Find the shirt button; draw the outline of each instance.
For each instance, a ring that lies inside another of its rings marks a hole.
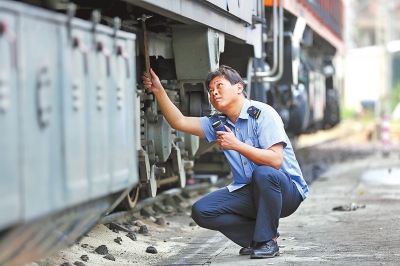
[[[247,164],[246,160],[245,162],[243,162],[244,165],[248,165]]]
[[[250,176],[248,179],[249,180],[251,180]]]
[[[239,128],[236,128],[236,132],[239,132]]]

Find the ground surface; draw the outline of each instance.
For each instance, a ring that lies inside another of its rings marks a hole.
[[[115,265],[273,265],[400,265],[400,255],[397,245],[400,240],[399,212],[400,200],[400,170],[395,166],[400,166],[398,139],[393,140],[388,157],[382,156],[383,148],[379,141],[371,141],[371,134],[366,134],[363,125],[354,122],[342,124],[340,132],[319,133],[299,139],[299,144],[307,146],[311,139],[325,141],[331,137],[332,142],[303,150],[297,154],[305,177],[310,183],[310,195],[295,214],[282,220],[279,229],[281,236],[278,242],[281,246],[282,256],[267,260],[251,260],[247,257],[238,255],[239,247],[218,233],[203,229],[191,223],[190,212],[190,205],[197,197],[182,203],[182,208],[173,210],[172,214],[161,214],[156,217],[146,218],[137,213],[129,220],[121,221],[120,225],[136,234],[136,240],[127,237],[127,232],[120,230],[111,230],[104,225],[99,224],[76,244],[48,258],[29,264],[29,266],[62,265]],[[115,261],[110,260],[111,256],[98,254],[95,249],[104,244]],[[150,247],[156,248],[157,253],[145,252]],[[349,211],[332,210],[333,208],[346,209],[347,207],[354,208]],[[341,134],[348,137],[334,140]],[[143,233],[144,225],[148,230],[148,234]]]
[[[197,226],[190,223],[194,221],[190,217],[190,200],[178,211],[174,210],[171,214],[161,214],[156,217],[146,217],[142,216],[138,213],[133,214],[132,219],[126,219],[118,223],[123,228],[133,232],[136,241],[129,237],[127,232],[120,229],[112,230],[103,224],[99,224],[95,227],[76,244],[45,259],[29,264],[30,266],[75,265],[81,266],[83,265],[156,265],[165,259],[174,255],[184,246],[187,241],[191,239],[195,231],[202,230]],[[95,250],[102,245],[106,246],[108,251],[107,254],[100,254]],[[88,260],[85,261],[82,256],[87,256]],[[105,258],[108,254],[113,256]],[[149,252],[145,251],[149,248]],[[155,249],[157,253],[153,253]],[[109,260],[113,258],[116,260]]]

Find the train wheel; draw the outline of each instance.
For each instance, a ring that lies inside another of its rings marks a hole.
[[[289,124],[287,128],[288,131],[292,132],[297,135],[302,133],[306,131],[309,124],[310,116],[310,109],[308,101],[308,94],[306,89],[303,84],[298,84],[298,94],[294,97],[296,97],[296,105],[291,108],[290,113]]]
[[[133,210],[136,205],[138,201],[140,187],[136,187],[132,189],[125,198],[121,201],[120,206],[121,208],[119,209],[128,210]]]
[[[155,197],[157,193],[157,183],[155,174],[156,166],[154,165],[152,165],[151,168],[149,180],[147,184],[147,192],[149,197]]]
[[[333,90],[328,90],[326,94],[326,106],[324,112],[324,129],[329,129],[333,127],[339,123],[340,121],[340,113],[339,104]]]

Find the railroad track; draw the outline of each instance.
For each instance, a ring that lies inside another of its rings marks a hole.
[[[169,207],[178,208],[181,202],[187,201],[187,198],[195,196],[205,192],[209,190],[213,186],[219,187],[229,182],[229,178],[220,178],[217,183],[213,184],[210,182],[204,182],[187,186],[183,188],[174,188],[163,192],[154,197],[144,199],[138,202],[134,209],[130,210],[123,211],[113,212],[107,215],[100,220],[100,223],[105,224],[109,224],[113,222],[117,222],[120,220],[129,219],[134,215],[142,212],[142,215],[145,211],[148,215],[155,214],[155,212],[168,213],[172,211],[167,209]],[[150,210],[155,209],[157,210]]]

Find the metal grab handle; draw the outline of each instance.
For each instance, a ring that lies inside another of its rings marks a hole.
[[[52,110],[52,105],[48,100],[50,92],[51,86],[51,79],[48,67],[45,66],[41,68],[38,74],[37,82],[36,87],[35,93],[37,113],[39,126],[43,129],[47,127],[50,123],[50,118]]]
[[[75,37],[73,43],[73,47],[77,49],[83,54],[84,62],[84,69],[86,75],[88,72],[88,58],[87,60],[88,49],[86,45],[77,37]]]
[[[123,46],[119,46],[118,49],[118,55],[119,55],[125,60],[126,68],[126,77],[129,78],[130,78],[130,74],[129,61],[129,54],[125,52],[124,48]]]

